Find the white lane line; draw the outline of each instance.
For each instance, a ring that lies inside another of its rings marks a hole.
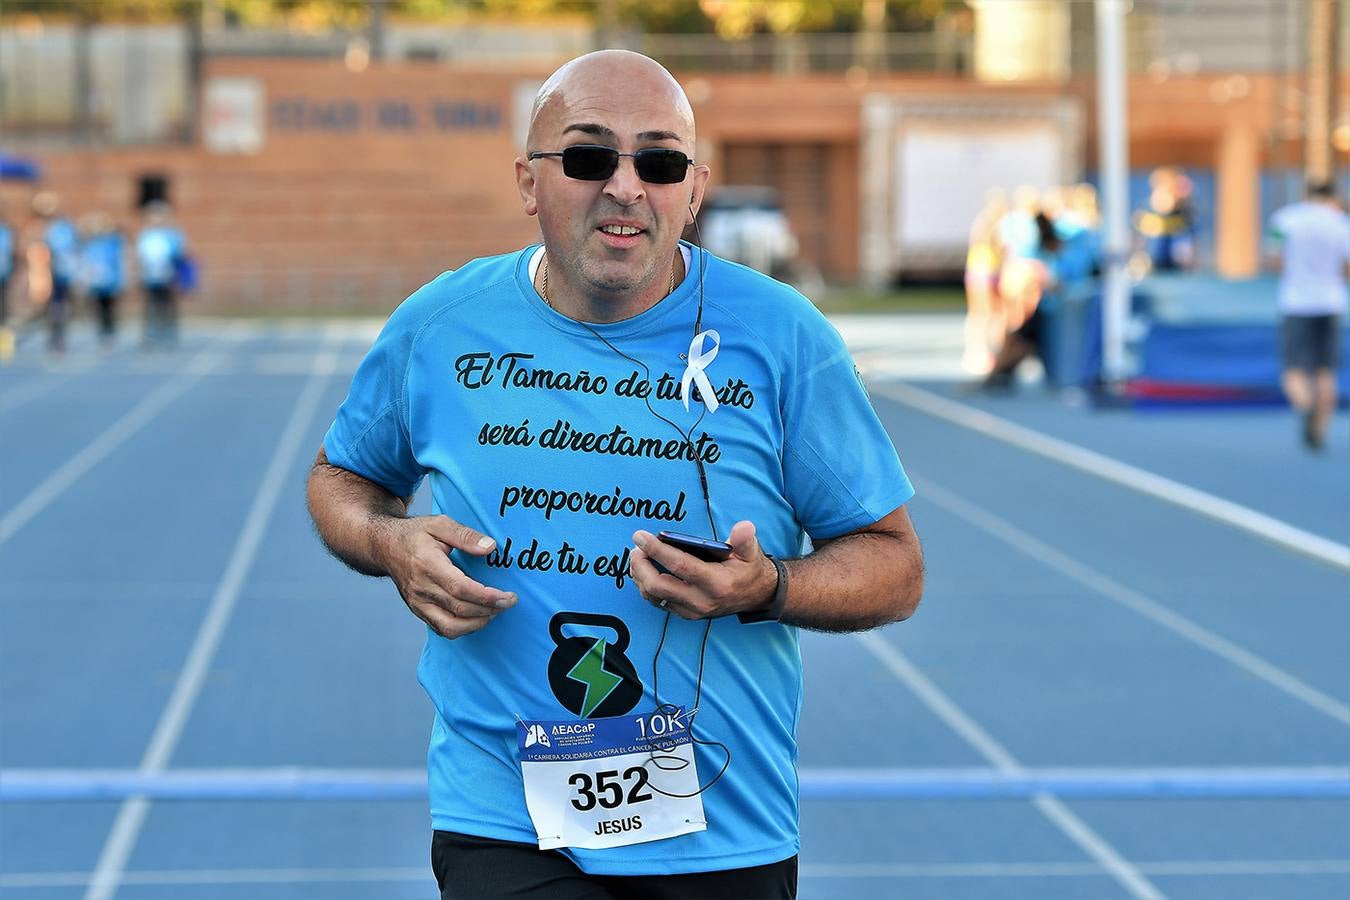
[[[126,885],[215,885],[240,884],[367,883],[416,881],[433,882],[434,876],[429,865],[425,868],[397,867],[336,868],[216,869],[186,870],[144,870],[123,872],[122,883]],[[0,889],[15,888],[84,886],[90,881],[90,874],[85,872],[54,872],[0,875]]]
[[[855,635],[873,656],[912,691],[932,711],[997,769],[1012,774],[1023,773],[1023,767],[1008,751],[950,699],[914,665],[878,633],[870,632]],[[1163,900],[1164,896],[1140,871],[1055,797],[1040,795],[1032,799],[1033,805],[1137,900]]]
[[[224,346],[213,345],[189,360],[178,377],[172,377],[153,391],[44,480],[17,504],[0,518],[0,544],[4,543],[66,490],[196,384],[199,380],[229,359],[231,348],[244,332],[233,328],[225,334]]]
[[[1073,580],[1167,629],[1177,635],[1227,661],[1303,703],[1344,724],[1350,725],[1350,707],[1313,687],[1290,673],[1102,573],[1062,553],[1009,522],[949,491],[923,480],[922,496],[951,513]]]
[[[69,381],[74,373],[67,370],[63,370],[57,373],[50,373],[40,377],[35,376],[26,384],[18,386],[0,396],[0,414],[6,413],[36,399]]]
[[[1100,866],[1090,863],[1052,862],[1028,863],[1004,862],[960,863],[803,864],[798,875],[805,878],[990,878],[1027,877],[1040,878],[1101,876]],[[1135,862],[1136,868],[1147,875],[1204,877],[1239,876],[1350,875],[1350,860],[1332,860],[1173,861],[1152,863]]]
[[[1350,766],[1259,767],[1026,767],[1011,770],[980,767],[919,768],[801,767],[798,772],[802,800],[971,798],[992,799],[1027,798],[1047,793],[1063,798],[1146,798],[1150,799],[1211,798],[1253,799],[1284,798],[1336,799],[1350,797]],[[0,803],[108,801],[140,796],[150,799],[209,801],[222,800],[426,800],[427,776],[425,769],[289,767],[175,768],[148,774],[136,769],[49,769],[32,767],[0,768]]]
[[[869,386],[870,390],[917,410],[1194,512],[1343,570],[1350,571],[1350,545],[1339,543],[1241,505],[1076,445],[1057,439],[974,408],[909,385],[897,383],[879,383]]]
[[[0,585],[0,598],[8,591],[17,594],[36,591],[45,591],[51,596],[67,591],[88,596],[91,591],[97,590],[100,595],[106,597],[111,593],[123,593],[141,596],[167,593],[171,592],[177,597],[185,593],[202,592],[214,588],[215,583],[190,579],[167,581],[139,580],[134,578],[123,580],[88,578],[62,579],[29,579],[7,578]],[[277,593],[282,594],[285,589],[279,589]]]
[[[250,884],[365,883],[425,882],[433,879],[429,867],[275,868],[140,870],[124,872],[123,884],[143,886]],[[885,878],[998,878],[1021,877],[1040,878],[1101,877],[1102,871],[1095,863],[1069,862],[873,863],[838,864],[803,862],[798,877],[842,879]],[[1350,875],[1350,859],[1322,860],[1186,860],[1135,864],[1138,869],[1150,875],[1181,877],[1220,877]],[[87,885],[91,873],[76,871],[0,874],[0,890],[75,887]]]
[[[1101,876],[1101,870],[1096,864],[1063,862],[1025,863],[986,862],[982,863],[886,864],[803,864],[798,875],[805,878],[989,878],[1028,877],[1040,878]],[[1350,860],[1283,860],[1215,861],[1197,860],[1153,863],[1137,862],[1136,868],[1148,875],[1205,877],[1238,876],[1350,875]]]
[[[331,333],[315,358],[310,377],[303,388],[272,457],[221,580],[139,767],[142,773],[160,773],[167,767],[209,670],[278,499],[286,483],[287,472],[303,440],[331,375],[336,371],[337,353]],[[123,802],[96,865],[85,900],[110,900],[116,893],[151,804],[143,797],[132,797]]]
[[[83,375],[98,367],[104,368],[103,376],[121,374],[117,367],[135,357],[130,354],[139,353],[133,343],[118,343],[110,351],[97,346],[91,331],[89,341],[81,346],[71,348],[71,354],[83,354],[73,359],[31,367],[38,370],[27,383],[0,395],[0,414],[6,413],[68,383],[75,376]],[[256,323],[234,322],[225,329],[236,340],[257,334],[260,330]],[[176,373],[178,369],[169,358],[159,362],[154,371],[161,374]]]

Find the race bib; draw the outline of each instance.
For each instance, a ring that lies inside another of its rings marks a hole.
[[[603,849],[662,839],[706,829],[691,738],[689,716],[683,708],[672,711],[582,720],[556,721],[517,721],[518,743],[527,807],[538,837],[540,850],[564,847]]]

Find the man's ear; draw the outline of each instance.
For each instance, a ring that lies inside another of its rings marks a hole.
[[[696,218],[697,210],[700,206],[711,174],[709,167],[700,165],[693,168],[693,183],[690,190],[688,210],[690,218],[686,224],[693,224]]]
[[[536,195],[536,183],[534,175],[528,161],[523,158],[517,158],[514,163],[518,190],[522,199],[525,213],[529,216],[536,216],[538,212],[538,205]]]

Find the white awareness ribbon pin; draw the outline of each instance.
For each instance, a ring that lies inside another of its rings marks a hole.
[[[720,345],[720,334],[715,330],[708,329],[694,336],[689,347],[688,362],[682,377],[680,387],[681,396],[685,409],[689,411],[690,385],[692,381],[696,385],[709,412],[715,412],[719,405],[711,383],[704,371],[717,356]],[[711,349],[705,352],[703,348],[705,338],[711,340]]]

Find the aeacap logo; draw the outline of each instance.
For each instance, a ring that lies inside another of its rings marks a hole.
[[[536,724],[532,724],[528,730],[525,739],[525,747],[527,748],[540,744],[546,747],[551,747],[551,742],[545,729],[542,725]]]

